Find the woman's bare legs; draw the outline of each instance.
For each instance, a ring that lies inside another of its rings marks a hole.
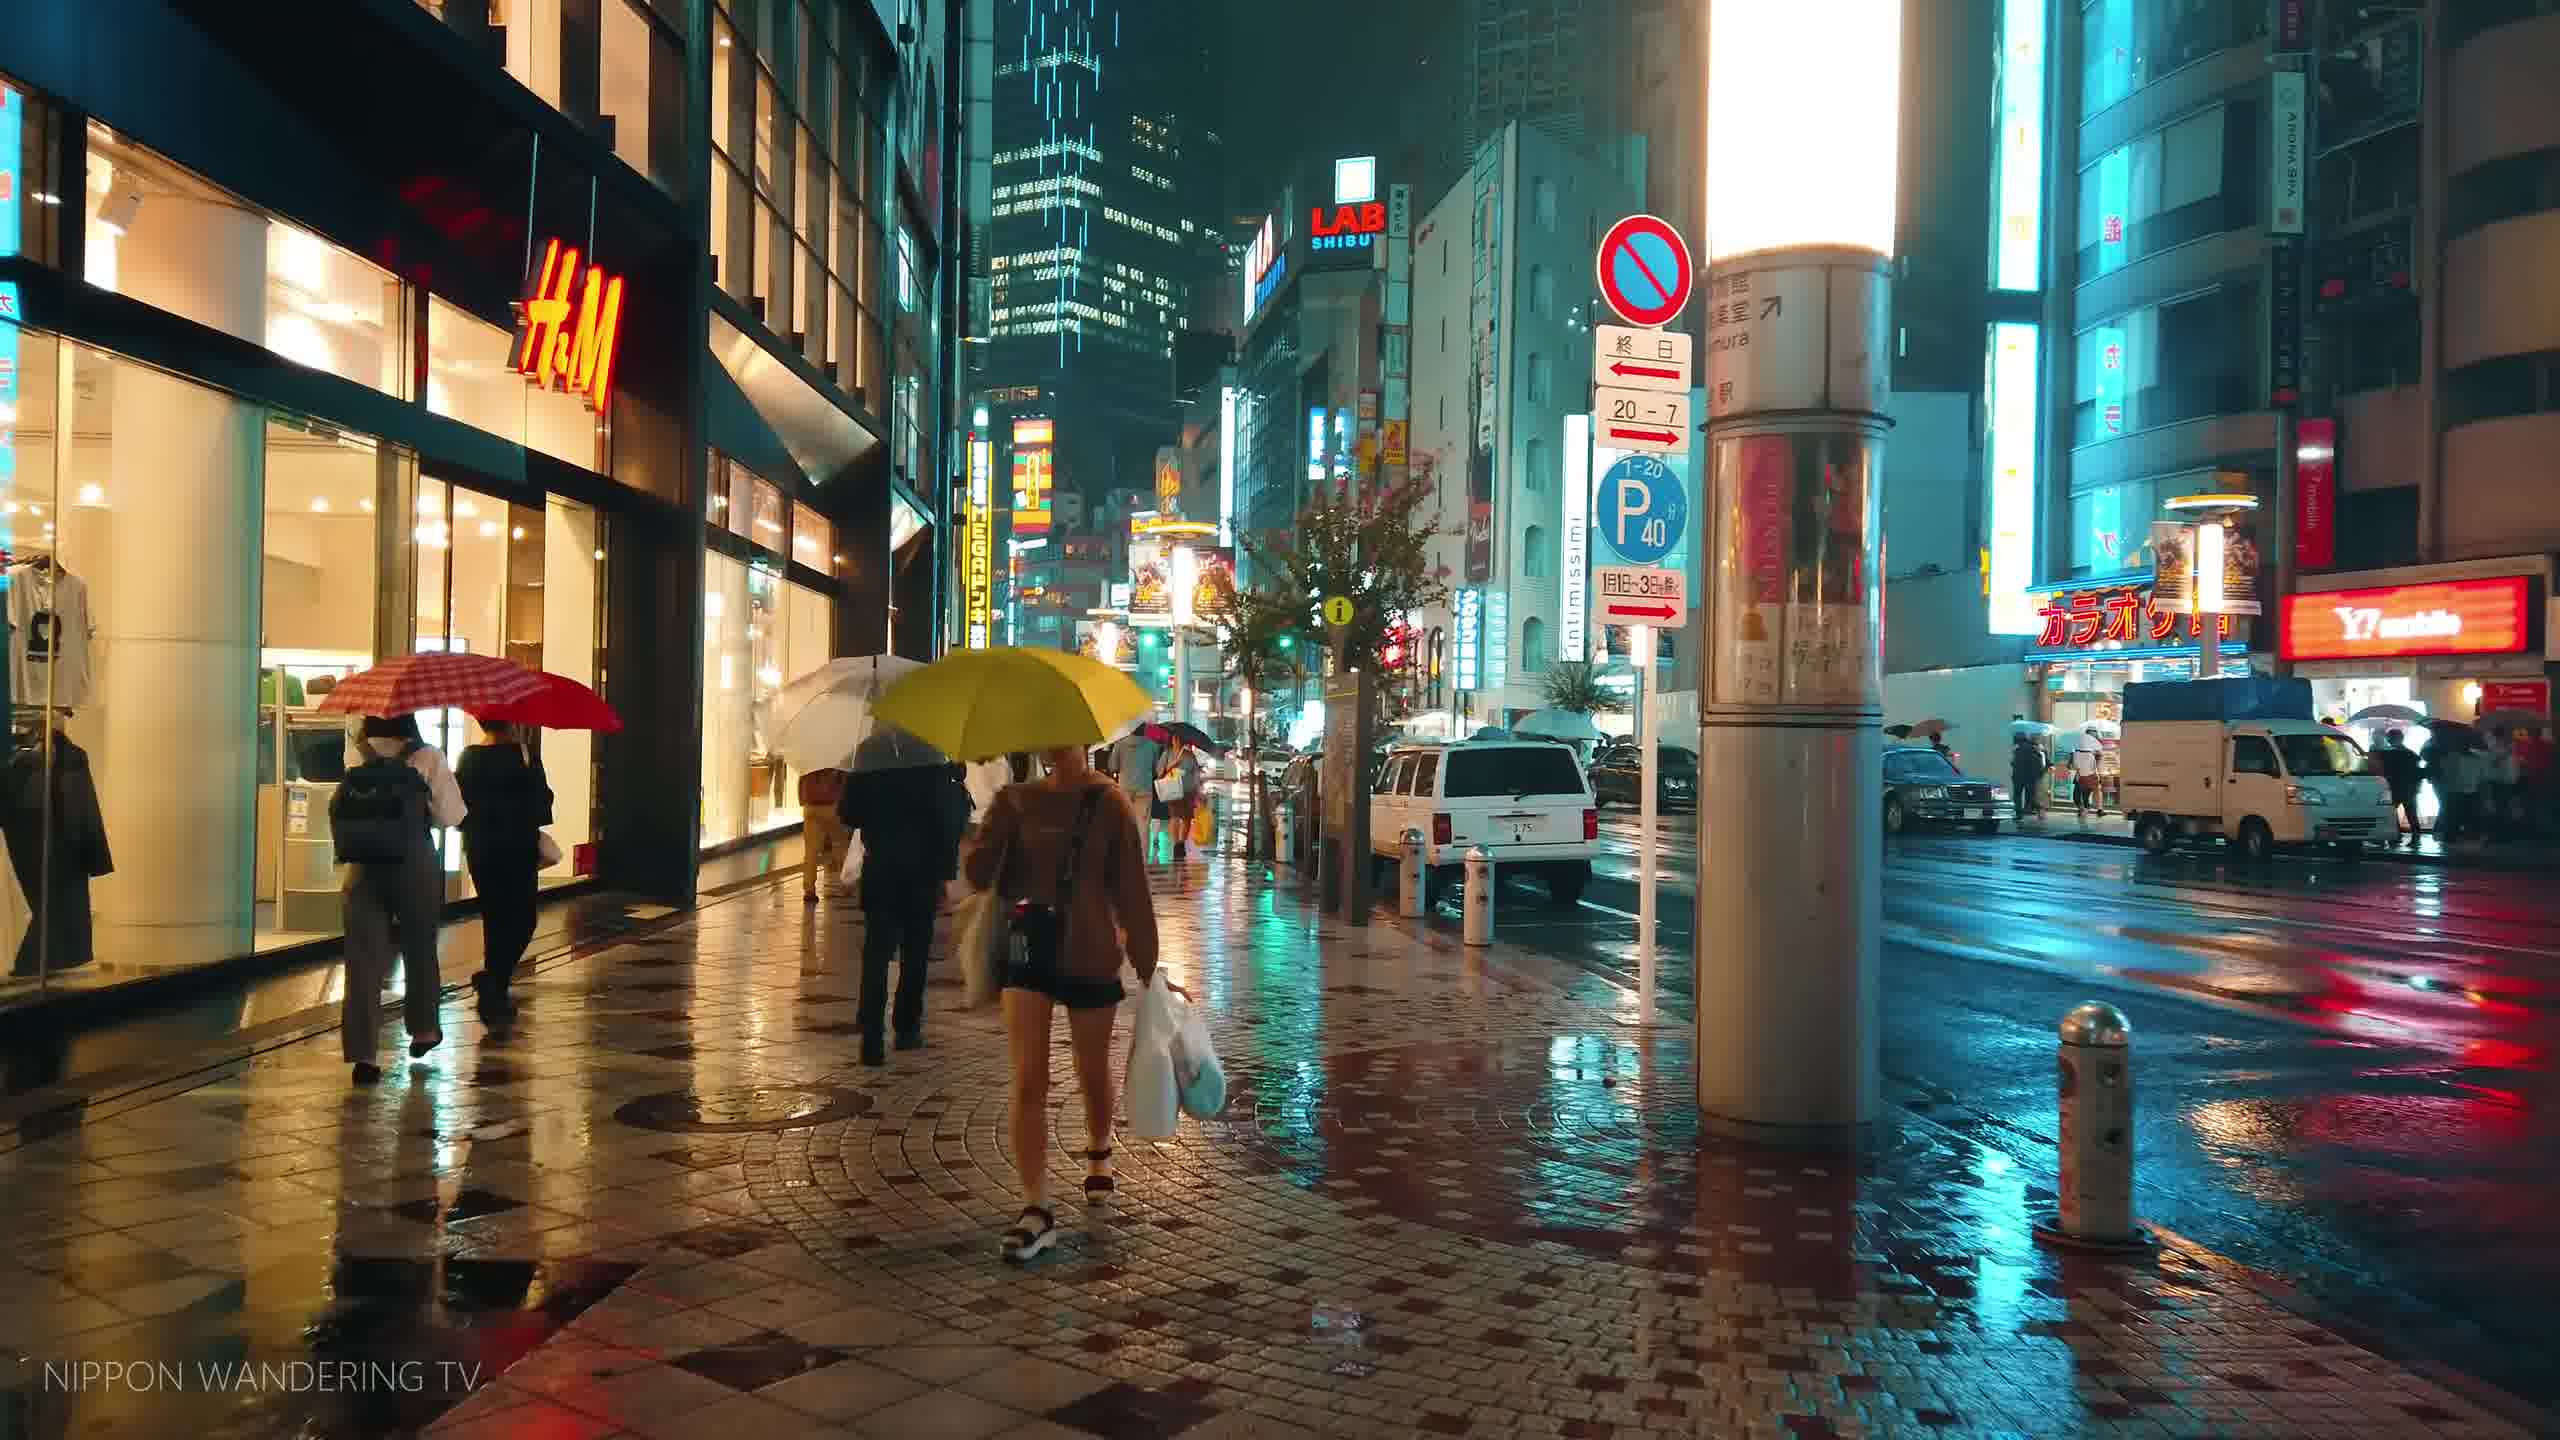
[[[1049,1048],[1054,1001],[1042,993],[1020,988],[1006,988],[1001,995],[1011,1066],[1011,1138],[1025,1206],[1046,1207],[1046,1167],[1048,1156]],[[1082,1050],[1079,1044],[1078,1057],[1081,1070]]]
[[[1119,1010],[1116,1006],[1074,1009],[1068,1012],[1073,1057],[1086,1114],[1088,1152],[1112,1149],[1116,1100],[1111,1062],[1112,1029]]]

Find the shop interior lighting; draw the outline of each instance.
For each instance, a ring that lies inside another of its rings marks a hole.
[[[2256,510],[2261,502],[2255,495],[2246,493],[2204,493],[2171,497],[2162,508],[2174,511]]]
[[[129,188],[112,194],[101,205],[97,217],[100,224],[114,234],[120,237],[128,233],[143,203],[143,197],[138,189]]]

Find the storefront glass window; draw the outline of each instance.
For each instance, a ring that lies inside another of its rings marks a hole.
[[[478,48],[499,48],[505,70],[543,101],[582,125],[609,127],[615,151],[636,171],[673,189],[683,163],[683,12],[679,5],[660,0],[644,5],[631,0],[601,0],[601,12],[592,4],[565,4],[563,0],[509,0],[504,6],[481,0],[418,0],[421,5]],[[566,101],[571,94],[595,97],[595,113],[581,113]],[[587,75],[570,73],[578,65],[590,67]]]
[[[53,158],[54,137],[59,118],[51,106],[29,91],[0,78],[0,176],[9,182],[0,196],[0,257],[23,256],[49,265],[58,263],[56,220],[61,202]]]
[[[773,482],[757,477],[752,479],[752,520],[748,534],[749,540],[760,548],[780,554],[786,551],[788,538],[787,512],[781,488]]]
[[[704,670],[702,692],[704,709],[701,788],[701,842],[708,847],[743,838],[747,822],[748,758],[753,748],[750,711],[752,698],[747,637],[749,618],[745,563],[716,551],[706,557]]]
[[[830,573],[834,572],[833,534],[830,522],[808,505],[795,503],[793,507],[791,558],[800,565]]]
[[[399,281],[351,252],[264,213],[93,121],[89,128],[89,165],[84,269],[88,282],[263,346],[281,357],[408,399],[408,368],[402,335]]]
[[[49,986],[103,986],[339,932],[342,912],[325,811],[346,759],[346,721],[315,708],[336,682],[376,657],[380,498],[407,462],[368,438],[286,415],[113,355],[0,325],[0,397],[15,407],[15,424],[0,432],[0,595],[8,622],[4,686],[12,724],[0,749],[0,832],[11,875],[0,883],[0,938],[16,961],[0,998]]]
[[[2114,576],[2141,568],[2155,511],[2153,482],[2145,480],[2108,485],[2076,494],[2071,497],[2071,573],[2074,578]]]
[[[601,469],[601,424],[582,396],[535,386],[512,366],[513,337],[509,331],[483,321],[439,299],[429,299],[429,371],[426,402],[431,413],[448,416],[505,439],[587,469]]]

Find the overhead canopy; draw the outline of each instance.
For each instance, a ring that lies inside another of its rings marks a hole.
[[[709,348],[737,392],[796,467],[808,480],[819,484],[839,474],[881,443],[866,427],[788,365],[715,311],[710,318]],[[715,384],[714,405],[722,399]]]

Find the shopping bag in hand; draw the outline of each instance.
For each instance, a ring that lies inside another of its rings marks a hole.
[[[1206,849],[1214,840],[1215,824],[1214,803],[1211,798],[1203,796],[1197,803],[1191,825],[1190,840],[1193,845]]]
[[[1215,1052],[1200,1007],[1173,996],[1177,1008],[1171,1050],[1180,1107],[1186,1113],[1198,1119],[1214,1118],[1223,1108],[1227,1092],[1223,1068]]]
[[[1165,973],[1159,968],[1137,1002],[1125,1089],[1130,1131],[1141,1139],[1168,1139],[1175,1133],[1180,1109],[1171,1048],[1177,1024],[1176,1001]]]
[[[844,894],[852,894],[856,892],[865,853],[864,841],[859,831],[849,834],[846,843],[845,857],[841,865],[838,882]]]
[[[996,889],[965,894],[955,911],[952,952],[963,968],[965,1008],[974,1008],[993,1000],[1001,990],[1003,963],[1008,941],[1010,906],[1002,902]]]

